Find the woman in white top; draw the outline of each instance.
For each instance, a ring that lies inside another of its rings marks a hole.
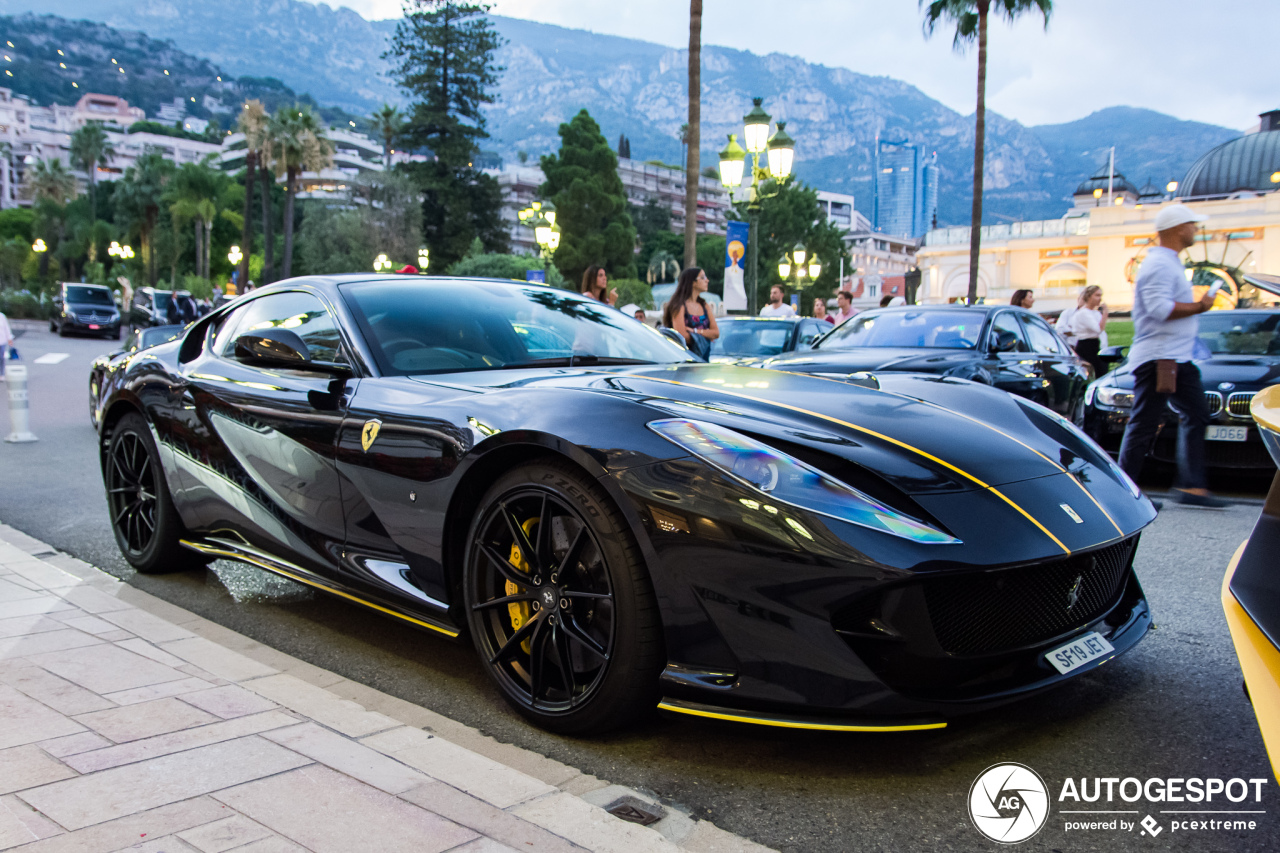
[[[1106,371],[1106,365],[1100,360],[1101,341],[1108,319],[1108,309],[1104,302],[1101,288],[1096,285],[1090,285],[1083,289],[1079,298],[1076,310],[1070,317],[1069,322],[1077,354],[1092,365],[1096,376],[1102,376]]]

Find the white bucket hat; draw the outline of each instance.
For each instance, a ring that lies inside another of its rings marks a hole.
[[[1166,206],[1157,213],[1154,223],[1155,230],[1159,232],[1174,228],[1189,222],[1201,223],[1207,221],[1207,217],[1196,213],[1187,206],[1179,203]]]

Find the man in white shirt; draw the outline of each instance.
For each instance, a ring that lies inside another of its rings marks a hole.
[[[784,302],[784,288],[780,285],[772,285],[770,293],[770,303],[760,311],[760,316],[773,317],[786,317],[795,316],[796,312],[792,306]]]
[[[1206,219],[1182,204],[1173,204],[1159,211],[1154,222],[1160,244],[1149,251],[1136,279],[1133,311],[1134,342],[1127,355],[1134,381],[1134,400],[1119,456],[1119,465],[1135,481],[1162,423],[1168,405],[1179,415],[1177,500],[1184,505],[1217,508],[1227,504],[1211,495],[1205,487],[1204,445],[1206,428],[1211,420],[1198,367],[1192,361],[1198,334],[1197,314],[1210,310],[1215,298],[1208,293],[1196,302],[1179,253],[1194,244],[1198,225]]]

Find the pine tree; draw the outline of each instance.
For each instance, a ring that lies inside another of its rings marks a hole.
[[[493,54],[502,43],[487,15],[490,5],[449,0],[409,0],[385,57],[393,62],[393,77],[414,100],[399,136],[410,150],[429,154],[428,160],[404,165],[423,193],[423,235],[435,267],[444,268],[465,256],[472,242],[478,237],[489,251],[504,251],[507,239],[500,214],[501,192],[496,180],[474,168],[481,140],[488,139],[482,108],[495,100],[492,90],[502,69],[493,63]]]
[[[631,159],[631,148],[629,138],[624,134],[620,134],[617,150],[618,158]]]
[[[582,109],[569,123],[560,124],[561,147],[558,155],[546,155],[540,159],[546,179],[539,192],[557,206],[557,224],[561,229],[561,242],[555,256],[555,264],[570,282],[577,284],[588,266],[599,263],[615,278],[636,278],[635,254],[636,230],[631,219],[626,193],[617,172],[617,157],[586,110]]]

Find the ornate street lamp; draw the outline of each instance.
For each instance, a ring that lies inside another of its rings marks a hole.
[[[784,254],[778,264],[778,271],[781,278],[785,281],[791,280],[794,270],[794,287],[799,290],[803,289],[816,280],[821,275],[822,265],[816,254],[809,254],[803,243],[798,242],[789,253]]]
[[[37,238],[32,245],[32,250],[37,253],[44,253],[48,248],[42,238]]]
[[[777,122],[777,131],[770,138],[769,133],[771,118],[762,108],[763,98],[753,98],[753,108],[743,117],[745,149],[738,143],[736,134],[730,134],[728,144],[720,153],[720,176],[723,185],[729,190],[731,201],[735,201],[734,191],[744,183],[747,154],[752,157],[750,177],[745,194],[749,225],[748,249],[749,255],[746,274],[749,312],[753,315],[756,311],[758,276],[759,217],[762,200],[778,195],[779,188],[764,196],[760,190],[760,182],[773,179],[780,188],[791,177],[794,160],[795,141],[785,132],[785,122]],[[761,160],[766,153],[768,167],[762,167]],[[783,278],[787,278],[790,273],[790,264]]]
[[[393,264],[385,253],[381,253],[374,259],[373,266],[375,272],[391,271]]]
[[[243,253],[238,245],[232,245],[227,255],[228,260],[233,267],[237,267],[243,258]]]
[[[417,254],[418,262],[417,266],[420,274],[426,275],[429,265],[429,249],[425,244],[419,247]]]

